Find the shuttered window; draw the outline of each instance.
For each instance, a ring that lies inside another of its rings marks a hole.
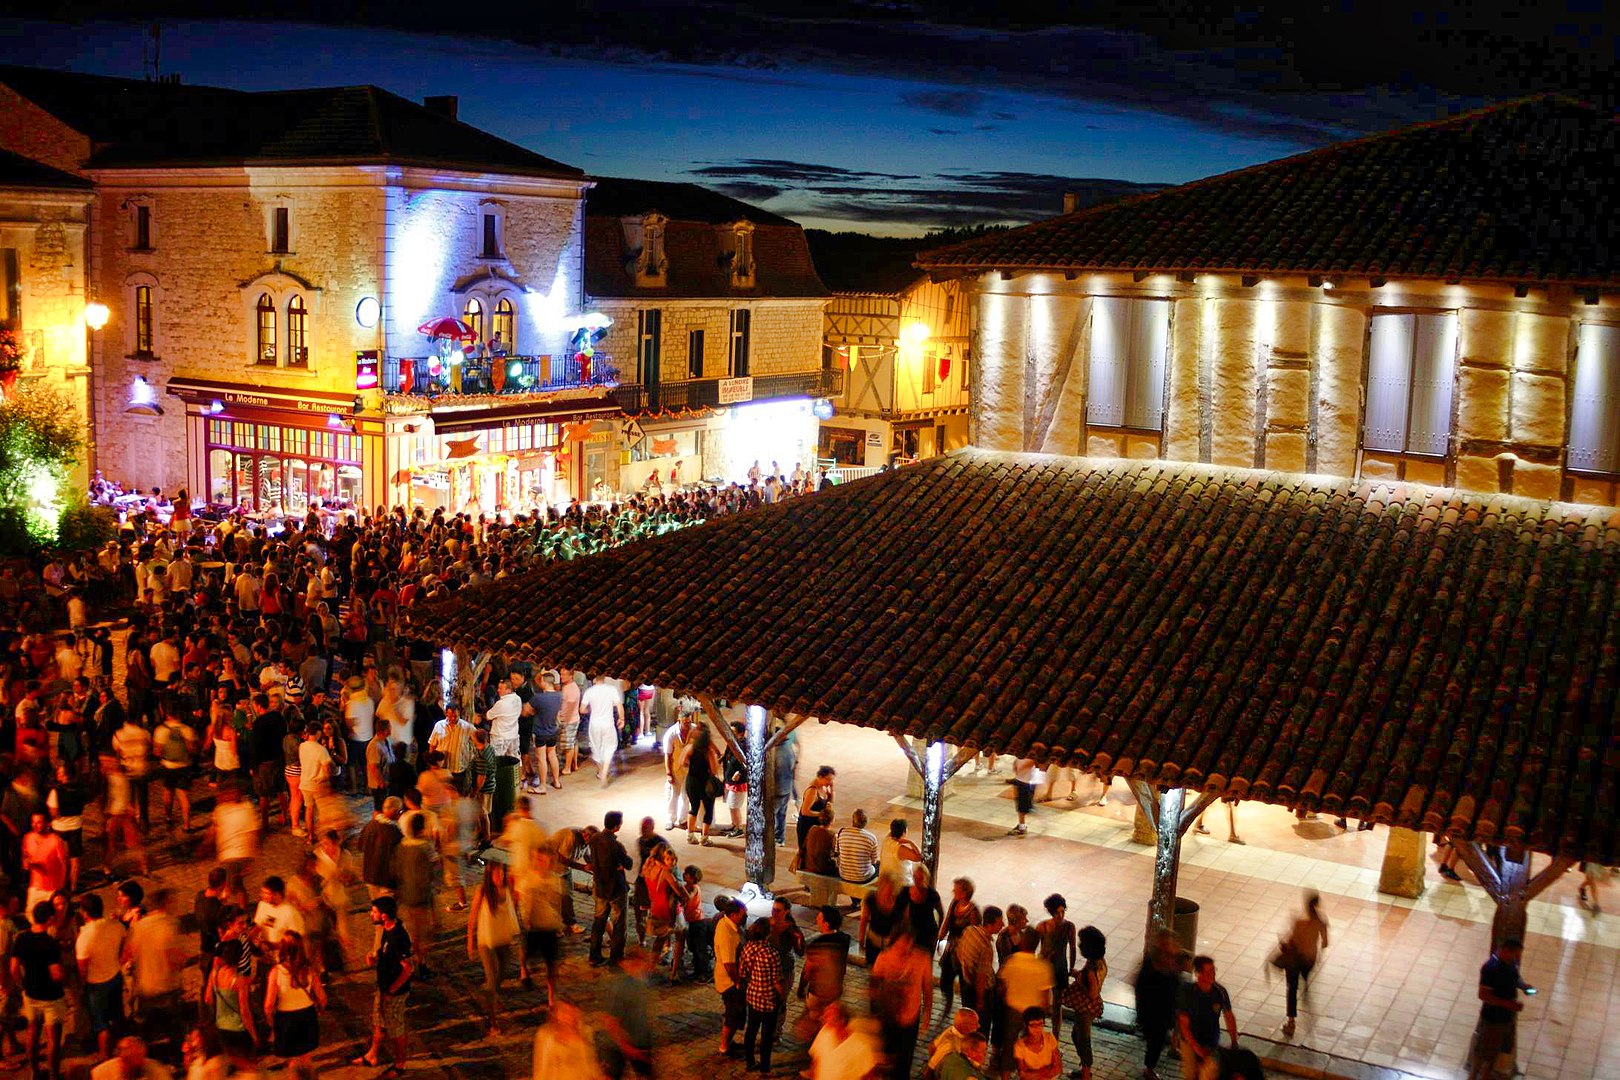
[[[1571,418],[1568,453],[1568,468],[1578,471],[1608,473],[1620,472],[1620,327],[1586,323],[1580,328],[1574,374],[1573,411]]]
[[[1098,297],[1093,299],[1088,388],[1087,421],[1089,425],[1158,431],[1162,429],[1164,383],[1169,339],[1170,301]]]
[[[1372,317],[1363,441],[1364,449],[1390,452],[1445,456],[1449,449],[1457,338],[1456,317],[1452,314],[1385,314]]]

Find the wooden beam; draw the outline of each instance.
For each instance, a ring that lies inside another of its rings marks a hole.
[[[706,718],[714,732],[731,751],[741,760],[746,761],[748,756],[746,750],[737,739],[730,725],[715,705],[712,696],[696,695],[697,699],[702,707]]]
[[[794,731],[812,717],[796,714],[790,714],[782,728],[773,734],[767,742],[765,748],[767,752],[775,749]]]
[[[1127,785],[1145,815],[1156,827],[1159,819],[1159,795],[1154,788],[1143,781],[1128,779]]]
[[[894,740],[915,772],[926,780],[926,770],[923,763],[919,758],[904,736],[899,734],[891,734]]]
[[[1197,797],[1192,806],[1184,810],[1181,816],[1179,828],[1180,833],[1184,835],[1187,830],[1197,819],[1201,815],[1221,797],[1215,792],[1203,792]]]
[[[946,767],[945,777],[947,781],[955,776],[958,771],[975,758],[979,752],[975,747],[961,746]]]
[[[1577,860],[1559,855],[1540,871],[1531,876],[1525,886],[1526,901],[1533,899],[1560,878],[1572,867],[1576,864]]]

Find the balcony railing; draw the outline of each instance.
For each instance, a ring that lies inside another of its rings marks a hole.
[[[722,403],[720,397],[721,384],[733,380],[699,379],[653,385],[621,383],[611,394],[625,413],[719,407]],[[842,370],[818,370],[807,372],[753,376],[751,402],[794,397],[830,397],[842,394],[845,374]]]
[[[598,352],[591,362],[588,378],[583,375],[580,363],[572,357],[554,356],[512,356],[466,361],[462,366],[462,394],[533,393],[593,386],[611,386],[618,382],[619,372],[608,355]],[[384,393],[431,396],[448,393],[444,376],[434,379],[428,375],[429,357],[385,357],[382,362],[381,382]]]

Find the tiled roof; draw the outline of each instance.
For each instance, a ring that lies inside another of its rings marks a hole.
[[[830,295],[813,266],[803,229],[789,220],[694,185],[607,179],[587,193],[585,293],[593,298],[815,298]],[[621,219],[656,211],[669,219],[664,232],[667,284],[661,287],[638,286]],[[743,218],[753,223],[754,286],[735,288],[722,244],[722,228]]]
[[[70,191],[77,190],[88,192],[93,188],[89,180],[54,168],[5,150],[0,150],[0,188],[19,189],[44,189]]]
[[[918,264],[933,270],[1042,269],[1307,273],[1610,285],[1620,282],[1620,141],[1614,116],[1561,97],[1545,96],[1349,142],[925,253]]]
[[[1615,863],[1620,805],[1620,749],[1615,742],[1620,656],[1620,518],[1557,504],[1161,462],[1126,463],[970,450],[483,587],[417,617],[439,640],[523,653],[617,676],[930,739],[1021,753],[1156,782],[1293,805]]]
[[[580,179],[583,172],[371,85],[253,93],[218,88],[165,84],[0,65],[0,81],[90,138],[93,144],[91,168],[257,164],[385,164]]]

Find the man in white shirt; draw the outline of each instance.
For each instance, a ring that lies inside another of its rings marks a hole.
[[[254,912],[253,923],[265,943],[272,946],[278,945],[288,930],[301,934],[305,931],[303,920],[296,907],[286,898],[284,879],[272,876],[265,879],[261,888],[260,900]]]
[[[181,658],[174,632],[170,631],[165,633],[162,639],[153,645],[150,651],[150,658],[153,670],[154,681],[161,686],[170,683],[180,671]]]
[[[96,1033],[100,1054],[111,1056],[114,1030],[123,1017],[123,986],[121,974],[121,957],[128,930],[119,919],[105,917],[102,897],[91,892],[79,901],[88,919],[75,938],[75,953],[92,1030]]]
[[[618,747],[618,734],[623,722],[623,694],[616,681],[600,674],[582,696],[579,710],[589,721],[588,732],[593,761],[599,769],[599,781],[604,787],[608,783],[613,759]]]
[[[316,812],[319,796],[323,794],[328,786],[333,766],[333,762],[329,752],[319,741],[320,725],[311,721],[305,728],[299,749],[300,771],[300,787],[306,816],[305,835],[313,841],[316,837]],[[295,827],[293,835],[301,835]]]
[[[374,736],[375,704],[367,693],[364,679],[351,675],[346,684],[343,707],[349,731],[349,762],[364,763],[366,748]],[[350,794],[361,792],[365,782],[364,768],[349,769],[351,780]]]
[[[717,911],[714,934],[714,985],[722,1000],[724,1008],[719,1048],[721,1055],[727,1055],[731,1050],[732,1036],[741,1032],[746,1020],[746,1004],[743,987],[738,980],[738,969],[742,946],[742,927],[747,915],[746,906],[739,901],[719,896],[715,902]]]
[[[1027,815],[1032,811],[1034,803],[1034,794],[1043,779],[1043,774],[1036,761],[1031,758],[1020,758],[1015,761],[1014,771],[1015,805],[1018,821],[1016,826],[1007,835],[1023,836],[1027,833],[1026,822]]]
[[[878,1059],[870,1039],[865,1035],[850,1028],[847,1011],[841,1002],[832,1002],[822,1014],[822,1026],[809,1049],[812,1065],[812,1080],[863,1080],[878,1067]]]
[[[244,567],[233,582],[233,588],[237,601],[239,611],[245,614],[256,613],[259,609],[259,596],[261,583],[251,567]]]
[[[497,756],[520,757],[520,735],[519,726],[522,710],[522,701],[513,688],[512,677],[508,676],[499,681],[499,697],[485,715],[490,724],[491,746]]]
[[[668,729],[662,739],[662,746],[666,776],[666,796],[668,807],[668,828],[672,830],[686,828],[688,809],[684,786],[688,770],[681,760],[691,735],[692,714],[683,712],[679,716],[677,722]]]

